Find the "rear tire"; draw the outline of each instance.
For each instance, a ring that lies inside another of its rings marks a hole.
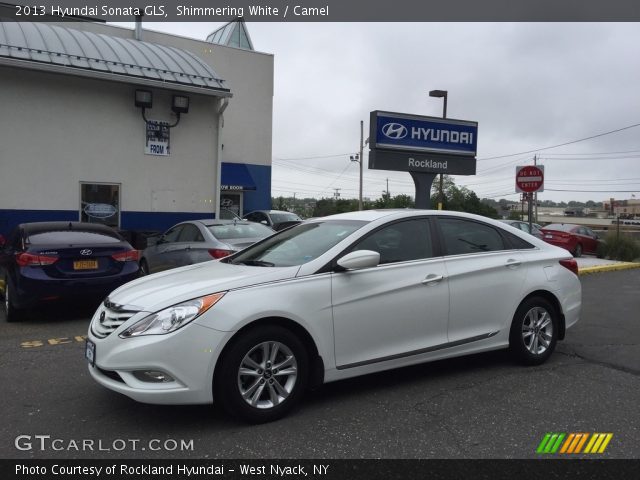
[[[305,390],[308,378],[308,358],[303,344],[297,336],[285,328],[273,324],[251,330],[243,334],[230,345],[224,352],[214,377],[214,398],[230,415],[250,423],[265,423],[281,418],[291,411],[300,400]]]
[[[583,252],[583,248],[581,244],[578,243],[575,248],[573,254],[573,256],[577,258],[581,257]]]
[[[539,365],[545,362],[554,351],[557,341],[559,329],[559,316],[554,306],[547,300],[541,297],[531,297],[522,302],[515,313],[510,332],[510,350],[515,359],[526,365]]]
[[[21,320],[23,316],[23,311],[16,308],[13,302],[13,296],[12,289],[8,277],[5,281],[4,300],[6,321],[11,323],[12,322],[17,322]]]

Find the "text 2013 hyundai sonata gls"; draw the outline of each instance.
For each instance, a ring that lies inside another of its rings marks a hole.
[[[86,350],[91,376],[102,385],[142,402],[165,404],[218,403],[231,413],[253,423],[280,418],[296,404],[307,386],[417,363],[508,347],[517,358],[528,364],[540,364],[549,358],[556,344],[580,317],[581,291],[576,262],[569,253],[502,223],[470,214],[443,211],[389,210],[348,213],[309,221],[285,230],[225,259],[176,269],[135,280],[113,291],[96,312],[90,326]]]

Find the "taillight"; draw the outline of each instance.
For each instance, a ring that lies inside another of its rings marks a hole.
[[[140,257],[140,250],[130,250],[123,252],[117,253],[112,255],[112,258],[117,261],[123,262],[132,261],[139,261]]]
[[[54,263],[58,260],[58,257],[27,253],[16,253],[16,262],[20,267],[29,266],[45,266],[50,265]]]
[[[218,259],[223,258],[230,255],[235,252],[231,251],[233,250],[219,249],[209,249],[208,252],[213,258]]]
[[[560,260],[559,263],[564,267],[571,271],[576,275],[580,274],[579,273],[578,265],[576,260],[574,259],[566,259],[564,260]]]

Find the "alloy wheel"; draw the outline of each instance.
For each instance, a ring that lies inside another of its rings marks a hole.
[[[545,308],[537,306],[531,309],[526,314],[522,326],[522,339],[527,350],[534,355],[540,355],[546,352],[550,345],[553,338],[553,323],[551,315]]]
[[[273,341],[267,341],[254,346],[244,357],[241,361],[237,376],[237,384],[241,395],[245,402],[252,407],[260,409],[268,409],[278,406],[288,398],[295,388],[298,377],[298,363],[291,349],[281,342]]]

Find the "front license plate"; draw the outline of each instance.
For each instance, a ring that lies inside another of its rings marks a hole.
[[[95,343],[90,340],[86,339],[85,356],[86,358],[92,366],[95,366],[96,348],[96,347]]]
[[[97,269],[98,267],[98,261],[96,260],[79,260],[73,262],[73,266],[74,270],[82,270]]]

